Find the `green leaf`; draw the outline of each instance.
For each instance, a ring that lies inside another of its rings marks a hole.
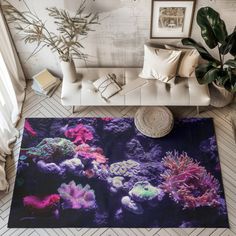
[[[236,93],[236,70],[234,69],[229,69],[228,72],[228,78],[229,79],[225,80],[224,85],[225,88],[229,91],[233,93]]]
[[[223,69],[219,70],[218,76],[217,79],[218,84],[223,85],[223,87],[228,80],[229,80],[229,77],[228,70],[226,69],[221,70]]]
[[[208,71],[205,75],[202,80],[203,82],[204,80],[205,84],[209,84],[213,82],[214,81],[218,80],[218,76],[219,70],[218,68],[212,68],[212,69]]]
[[[225,42],[221,45],[220,50],[221,54],[225,55],[229,53],[235,57],[236,57],[236,27],[234,31],[234,32],[228,36],[225,40]]]
[[[195,73],[196,71],[196,76],[199,83],[200,84],[207,84],[211,83],[218,78],[219,68],[214,67],[211,62],[206,64],[201,64],[197,67]]]
[[[204,47],[199,44],[194,40],[190,38],[185,38],[183,39],[182,40],[182,44],[186,46],[191,46],[197,49],[202,58],[208,61],[212,62],[216,62],[217,64],[220,63],[219,61],[212,56],[210,54]]]
[[[208,63],[204,64],[201,64],[197,66],[195,71],[196,77],[199,83],[200,84],[204,84],[204,80],[203,82],[202,79],[205,75],[210,69],[215,68],[212,65],[212,63]]]
[[[226,38],[228,35],[224,21],[221,19],[219,13],[214,10],[210,7],[203,7],[198,11],[197,18],[197,22],[201,29],[201,34],[205,42],[208,46],[208,47],[212,49],[216,47],[219,43],[224,43]]]
[[[231,59],[227,61],[226,60],[225,65],[227,65],[233,68],[236,68],[236,58],[235,60]]]

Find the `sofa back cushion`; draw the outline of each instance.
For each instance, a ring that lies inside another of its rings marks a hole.
[[[181,51],[177,50],[170,50],[152,47],[145,45],[144,46],[144,62],[143,69],[139,76],[142,78],[147,79],[157,79],[163,82],[168,83],[170,80],[175,78],[181,54]]]
[[[180,48],[173,46],[169,45],[165,45],[166,49],[173,50],[177,50],[181,51],[182,54],[181,54],[179,66],[177,71],[177,75],[181,77],[193,77],[195,73],[195,69],[199,63],[199,61],[200,55],[196,49]]]

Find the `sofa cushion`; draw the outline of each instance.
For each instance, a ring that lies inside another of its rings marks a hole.
[[[183,78],[179,77],[169,83],[164,83],[160,81],[156,80],[150,80],[143,86],[141,88],[129,93],[125,96],[125,100],[133,105],[150,106],[205,106],[209,105],[210,101],[210,97],[208,87],[207,85],[200,85],[195,77]],[[125,70],[125,76],[127,82],[136,79],[138,74],[139,74],[140,68],[130,68]]]
[[[190,77],[194,75],[195,71],[195,69],[199,63],[199,61],[200,55],[196,49],[194,49],[180,48],[169,45],[165,45],[166,49],[172,50],[176,50],[181,51],[181,55],[177,72],[177,75],[181,77]]]
[[[157,79],[161,81],[166,83],[168,82],[176,76],[177,68],[179,63],[179,59],[181,55],[181,51],[175,50],[170,50],[151,47],[144,45],[144,62],[143,69],[139,76],[142,78],[147,79]]]

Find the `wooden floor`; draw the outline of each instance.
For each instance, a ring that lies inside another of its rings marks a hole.
[[[10,192],[0,196],[0,236],[5,236],[9,235],[13,236],[18,235],[24,236],[28,235],[35,236],[45,236],[49,235],[54,236],[75,236],[79,235],[84,236],[97,236],[101,235],[108,236],[143,236],[147,235],[168,236],[220,236],[236,236],[236,145],[233,137],[233,133],[230,121],[230,113],[236,110],[236,104],[232,104],[231,106],[223,109],[208,109],[207,111],[200,114],[201,117],[214,117],[218,143],[223,174],[223,178],[225,190],[231,229],[173,229],[107,229],[109,228],[101,229],[43,229],[8,229],[7,225],[12,195],[13,187],[15,179],[16,168],[21,140],[21,135],[20,136],[14,148],[14,158],[9,158],[7,162],[7,174],[10,184]],[[115,116],[113,117],[133,116],[137,109],[136,107],[128,108],[121,107],[113,108],[88,108],[78,114],[72,114],[72,109],[64,107],[60,104],[60,87],[56,92],[52,98],[45,98],[34,94],[28,86],[27,95],[23,111],[23,117],[68,117],[85,116],[89,117],[100,116]],[[193,108],[175,108],[173,111],[176,116],[189,117],[196,116],[196,110]],[[22,133],[23,119],[19,122],[20,135]]]

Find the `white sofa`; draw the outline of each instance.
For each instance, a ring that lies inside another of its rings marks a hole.
[[[118,93],[112,97],[107,101],[101,98],[100,94],[94,90],[92,82],[109,73],[114,73],[117,77],[120,85],[125,85],[137,79],[142,68],[83,68],[79,69],[78,80],[72,83],[63,79],[61,99],[63,105],[76,107],[93,106],[198,106],[208,106],[210,103],[210,98],[208,86],[204,85],[199,85],[195,77],[189,78],[177,78],[170,84],[163,83],[156,80],[148,80],[146,84],[125,94]]]

